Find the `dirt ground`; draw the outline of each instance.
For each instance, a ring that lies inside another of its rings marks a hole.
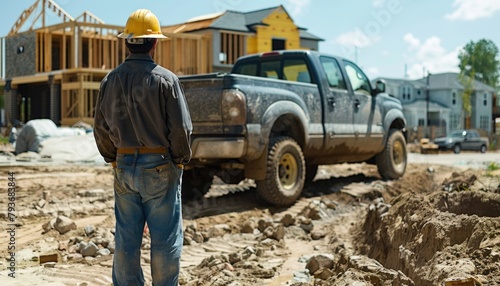
[[[213,187],[206,197],[183,202],[185,236],[181,265],[180,285],[444,285],[445,281],[456,281],[447,285],[500,285],[500,174],[493,166],[487,170],[448,167],[439,165],[410,164],[403,178],[393,181],[382,181],[373,166],[364,164],[344,164],[332,166],[321,166],[313,183],[305,188],[302,198],[289,208],[277,208],[263,203],[255,194],[253,181],[245,181],[237,185],[225,185],[215,178]],[[111,167],[83,165],[1,167],[0,190],[0,285],[111,285],[112,254],[114,249],[113,179]],[[10,223],[7,206],[11,197],[7,192],[10,175],[13,171],[15,180],[15,219]],[[142,251],[142,262],[146,279],[150,286],[149,254],[150,239],[146,228]],[[10,254],[15,252],[15,269],[11,268]],[[15,251],[8,250],[13,244]]]

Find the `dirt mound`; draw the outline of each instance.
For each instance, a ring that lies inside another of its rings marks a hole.
[[[359,252],[380,262],[384,267],[402,272],[417,285],[441,285],[444,281],[454,278],[472,278],[486,285],[500,285],[500,194],[483,189],[472,188],[472,184],[478,179],[474,176],[467,176],[455,173],[430,193],[408,192],[396,198],[388,210],[386,204],[372,204],[363,224],[359,226],[356,243]]]

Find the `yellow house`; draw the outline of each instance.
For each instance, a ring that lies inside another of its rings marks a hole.
[[[296,25],[283,6],[278,6],[270,8],[248,12],[227,11],[220,13],[203,16],[194,18],[184,23],[163,27],[163,32],[170,33],[210,34],[212,39],[212,54],[213,63],[212,67],[213,71],[226,71],[230,69],[238,57],[248,54],[281,50],[299,49],[318,50],[319,43],[322,39],[306,31],[307,30]]]

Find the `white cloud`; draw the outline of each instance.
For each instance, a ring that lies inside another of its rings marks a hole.
[[[425,76],[427,72],[434,73],[455,72],[459,72],[458,63],[458,54],[461,47],[457,47],[451,51],[447,51],[441,44],[441,39],[437,37],[431,37],[422,42],[411,34],[406,34],[404,39],[408,44],[408,51],[409,53],[407,58],[409,66],[408,71],[409,78],[421,78]]]
[[[291,8],[289,12],[290,12],[292,16],[296,16],[302,13],[307,10],[307,9],[310,5],[312,0],[288,0],[289,6]]]
[[[410,45],[410,49],[415,50],[413,49],[417,49],[420,45],[420,40],[413,35],[414,34],[409,33],[404,36],[404,41],[408,43]]]
[[[500,11],[500,0],[455,0],[453,4],[454,10],[452,13],[444,15],[446,19],[453,20],[473,20],[481,18],[487,18]]]
[[[372,45],[377,42],[381,40],[379,36],[375,37],[370,37],[368,36],[363,32],[359,29],[355,30],[347,33],[342,34],[335,39],[335,43],[339,44],[346,47],[352,47],[365,48]]]

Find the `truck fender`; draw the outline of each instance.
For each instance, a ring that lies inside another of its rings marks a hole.
[[[245,176],[248,178],[260,180],[265,178],[266,174],[266,169],[268,148],[269,141],[274,124],[280,117],[290,115],[299,121],[300,127],[302,130],[292,130],[293,126],[287,126],[287,128],[284,132],[294,133],[294,131],[298,132],[295,134],[301,134],[301,138],[293,138],[303,146],[309,142],[308,127],[309,117],[301,107],[296,103],[288,101],[279,101],[270,105],[264,113],[260,121],[260,128],[254,128],[249,126],[248,130],[256,130],[260,131],[260,134],[255,134],[252,136],[256,140],[250,140],[248,147],[247,154],[254,154],[253,160],[249,160],[245,165]]]
[[[405,131],[406,124],[406,120],[401,110],[397,109],[392,109],[386,113],[384,120],[383,125],[385,131],[384,138],[384,142],[386,142],[388,138],[390,132],[389,132],[391,128],[395,128],[403,131],[403,135],[404,135],[406,141],[408,141],[407,134],[406,129]]]

